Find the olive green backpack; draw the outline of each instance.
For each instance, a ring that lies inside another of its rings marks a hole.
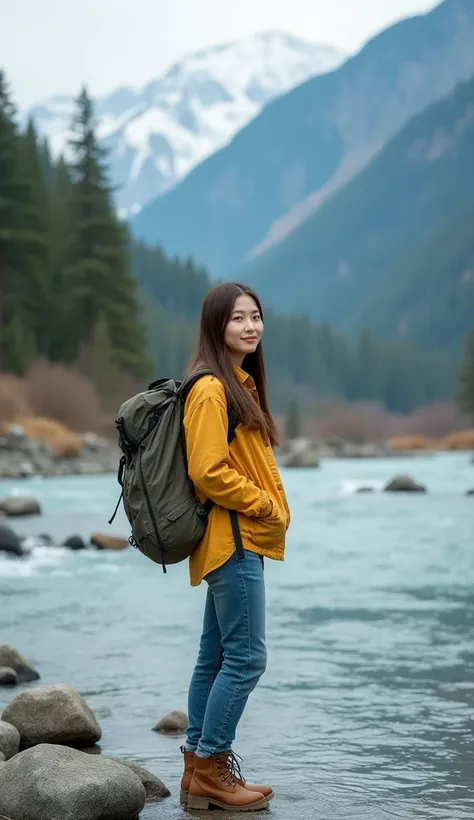
[[[108,523],[113,522],[122,498],[125,512],[132,529],[130,543],[146,556],[166,569],[166,565],[178,563],[188,558],[204,536],[209,513],[213,505],[211,500],[201,505],[196,499],[193,485],[188,475],[185,437],[183,423],[185,400],[190,389],[200,377],[213,374],[211,370],[201,369],[181,382],[170,379],[161,379],[150,385],[149,389],[130,398],[121,405],[116,422],[122,454],[119,465],[118,479],[122,492],[114,514]],[[230,511],[233,534],[239,559],[244,555],[236,511]],[[234,410],[229,413],[228,443],[233,440],[238,421]]]

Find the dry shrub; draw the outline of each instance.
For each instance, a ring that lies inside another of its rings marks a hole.
[[[386,439],[390,434],[390,414],[378,403],[361,404],[334,406],[328,416],[307,422],[304,426],[304,434],[312,438],[327,438],[333,436],[346,440],[362,443],[376,440],[381,441]]]
[[[27,392],[24,382],[20,379],[12,375],[4,373],[0,373],[0,429],[4,429],[8,424],[16,421],[20,418],[31,413],[31,409],[29,405]]]
[[[21,423],[28,437],[32,440],[41,441],[47,444],[55,456],[59,458],[72,458],[80,456],[82,452],[82,443],[80,437],[66,428],[62,423],[55,420],[41,417],[35,417],[31,418],[21,419]]]
[[[403,436],[397,436],[393,437],[388,440],[388,446],[394,450],[405,450],[409,451],[418,450],[429,450],[438,449],[440,445],[439,440],[429,438],[424,436],[408,435]]]
[[[468,429],[452,433],[445,438],[442,444],[443,449],[451,451],[467,451],[474,450],[474,429]]]
[[[73,368],[57,364],[52,364],[44,360],[38,360],[32,366],[26,377],[26,385],[33,415],[57,420],[73,431],[95,431],[100,423],[102,412],[100,398],[92,381]]]
[[[448,402],[438,402],[434,404],[418,408],[409,415],[401,418],[402,434],[425,436],[429,438],[442,438],[455,431],[463,430],[468,426],[466,418],[462,415],[455,404]]]
[[[388,412],[382,405],[375,403],[363,403],[345,404],[333,402],[319,405],[317,418],[303,421],[303,434],[314,439],[334,436],[347,440],[358,442],[389,440],[389,443],[397,449],[439,449],[444,446],[440,441],[450,434],[465,430],[467,426],[466,420],[453,403],[443,402],[420,408],[407,415],[402,415]]]
[[[62,459],[78,458],[82,453],[82,443],[80,438],[76,433],[70,432],[59,434],[51,443],[51,448],[55,457]]]

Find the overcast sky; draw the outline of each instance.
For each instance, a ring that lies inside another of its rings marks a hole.
[[[159,75],[183,55],[199,48],[231,40],[270,28],[278,28],[315,42],[332,43],[350,52],[354,51],[369,37],[395,20],[434,7],[437,0],[232,0],[87,0],[0,0],[0,66],[5,69],[18,104],[24,107],[55,94],[76,93],[85,81],[94,95],[102,95],[120,85],[139,85]]]

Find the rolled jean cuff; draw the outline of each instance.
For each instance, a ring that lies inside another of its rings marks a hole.
[[[197,750],[193,750],[200,759],[208,759],[213,756],[208,752],[204,751],[198,747]]]
[[[197,744],[190,743],[189,741],[186,741],[185,746],[186,751],[195,753],[197,749]]]

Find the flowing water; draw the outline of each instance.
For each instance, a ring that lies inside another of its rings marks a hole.
[[[285,564],[267,563],[269,667],[248,704],[235,747],[245,760],[244,774],[255,782],[269,780],[277,794],[267,815],[277,820],[412,818],[454,820],[474,814],[474,499],[464,493],[474,486],[474,468],[465,454],[392,461],[337,461],[324,463],[319,471],[287,471],[284,476],[293,514]],[[161,737],[150,729],[170,708],[186,709],[186,692],[197,649],[205,588],[190,589],[185,565],[171,568],[167,576],[132,549],[120,554],[74,553],[44,546],[25,560],[0,558],[0,642],[12,642],[40,668],[43,684],[66,682],[78,689],[96,712],[103,728],[102,751],[139,761],[160,776],[174,793],[168,801],[144,810],[142,820],[176,820],[186,815],[177,802],[181,739]],[[34,491],[43,505],[44,517],[18,522],[17,529],[26,535],[45,531],[56,537],[107,529],[106,521],[116,502],[117,486],[112,475],[0,484],[0,493]],[[392,475],[408,472],[429,487],[427,495],[385,495],[379,490]],[[119,535],[129,533],[122,513],[112,529]],[[16,692],[4,690],[0,695],[0,710]],[[374,493],[356,494],[360,485],[374,487]]]

